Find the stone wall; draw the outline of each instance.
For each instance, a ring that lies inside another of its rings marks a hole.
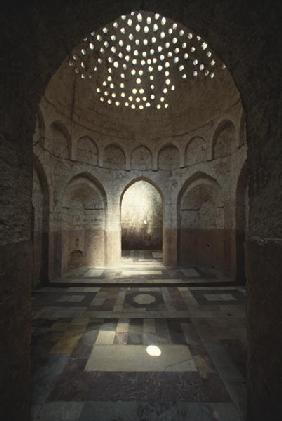
[[[191,132],[179,133],[171,144],[170,136],[156,140],[148,138],[142,144],[127,138],[121,138],[120,132],[105,134],[105,128],[101,129],[101,121],[92,122],[89,126],[80,125],[65,117],[65,110],[61,110],[46,100],[48,89],[40,105],[40,114],[45,126],[44,142],[35,142],[34,152],[43,163],[53,200],[50,209],[50,256],[49,267],[50,279],[56,278],[70,268],[70,253],[74,253],[75,264],[91,264],[95,266],[105,266],[119,265],[122,245],[126,248],[160,248],[163,244],[165,264],[173,266],[178,264],[187,265],[195,264],[219,270],[239,279],[244,279],[238,274],[237,266],[239,261],[243,262],[244,250],[244,233],[237,234],[236,207],[240,206],[240,199],[236,197],[239,176],[246,159],[246,143],[242,137],[242,105],[237,101],[215,119],[208,122]],[[163,209],[154,234],[149,243],[144,227],[132,230],[132,221],[123,222],[127,227],[122,233],[121,214],[121,199],[128,185],[141,179],[151,182],[161,192]],[[72,179],[79,177],[92,179],[94,187],[104,192],[105,207],[104,208],[105,218],[101,223],[101,233],[95,241],[100,251],[100,256],[91,260],[84,258],[88,247],[82,237],[86,236],[82,220],[86,221],[85,210],[82,203],[76,204],[72,210],[66,210],[64,199]],[[217,189],[216,200],[205,181],[212,180]],[[133,232],[142,232],[147,240],[147,246],[142,239],[141,244]],[[199,184],[197,192],[191,190],[195,183]],[[138,129],[132,138],[138,138],[139,134]],[[199,204],[194,205],[196,194]],[[66,146],[57,149],[57,144]],[[238,254],[242,256],[240,261]]]
[[[62,272],[82,266],[103,266],[105,254],[105,199],[102,192],[100,192],[95,184],[85,177],[80,176],[70,182],[65,192],[61,211],[62,213]]]

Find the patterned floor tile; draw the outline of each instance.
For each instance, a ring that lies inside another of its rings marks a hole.
[[[54,420],[84,421],[99,420],[178,420],[192,419],[202,421],[238,421],[245,410],[246,387],[245,383],[246,337],[246,327],[244,311],[246,297],[244,289],[231,287],[143,286],[135,287],[75,287],[45,288],[34,293],[34,315],[32,345],[33,381],[33,419],[45,421]],[[160,357],[151,356],[145,351],[149,345],[158,346],[162,353]]]

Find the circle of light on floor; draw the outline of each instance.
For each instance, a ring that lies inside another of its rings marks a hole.
[[[161,355],[161,351],[159,347],[154,345],[149,345],[148,347],[147,345],[146,351],[148,354],[149,355],[153,357],[159,357]]]

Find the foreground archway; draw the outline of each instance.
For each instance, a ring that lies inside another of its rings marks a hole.
[[[281,355],[282,345],[280,332],[281,306],[281,248],[282,226],[277,217],[281,210],[281,171],[280,100],[277,89],[280,85],[281,61],[275,59],[281,47],[281,9],[279,4],[272,8],[262,1],[254,14],[253,5],[240,1],[236,3],[206,0],[201,2],[180,1],[173,5],[158,1],[153,4],[155,9],[194,27],[204,34],[221,54],[233,73],[244,101],[247,121],[251,188],[250,237],[247,245],[248,253],[249,303],[248,307],[249,345],[249,420],[281,420]],[[96,7],[90,2],[77,1],[68,6],[63,2],[54,9],[41,4],[15,8],[11,6],[4,8],[2,29],[5,40],[10,40],[3,52],[5,87],[1,96],[1,106],[4,112],[1,128],[1,150],[5,159],[2,168],[6,177],[1,178],[7,201],[3,214],[4,228],[1,243],[4,300],[1,333],[4,359],[3,376],[3,419],[29,419],[29,369],[28,358],[30,339],[30,303],[31,251],[30,226],[31,178],[32,162],[31,149],[36,107],[48,79],[64,58],[67,45],[71,49],[85,33],[120,14],[131,10],[131,2],[123,2],[123,8],[116,3]],[[26,33],[26,27],[34,29],[24,37],[19,37],[18,33]],[[11,69],[12,46],[16,48]],[[37,43],[32,38],[32,34],[36,34]],[[12,158],[9,165],[5,164]]]

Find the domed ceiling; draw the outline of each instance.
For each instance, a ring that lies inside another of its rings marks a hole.
[[[184,130],[187,125],[191,128],[199,126],[218,116],[239,100],[239,94],[229,73],[224,65],[201,36],[170,19],[151,12],[140,11],[119,17],[113,22],[85,37],[61,66],[51,80],[46,91],[46,98],[69,116],[84,124],[89,124],[98,118],[105,121],[111,126],[119,122],[123,128],[133,128],[137,123],[138,128],[148,131],[148,124],[153,123],[154,127],[160,126],[162,130],[167,126],[168,131]],[[182,122],[186,119],[186,125]]]

